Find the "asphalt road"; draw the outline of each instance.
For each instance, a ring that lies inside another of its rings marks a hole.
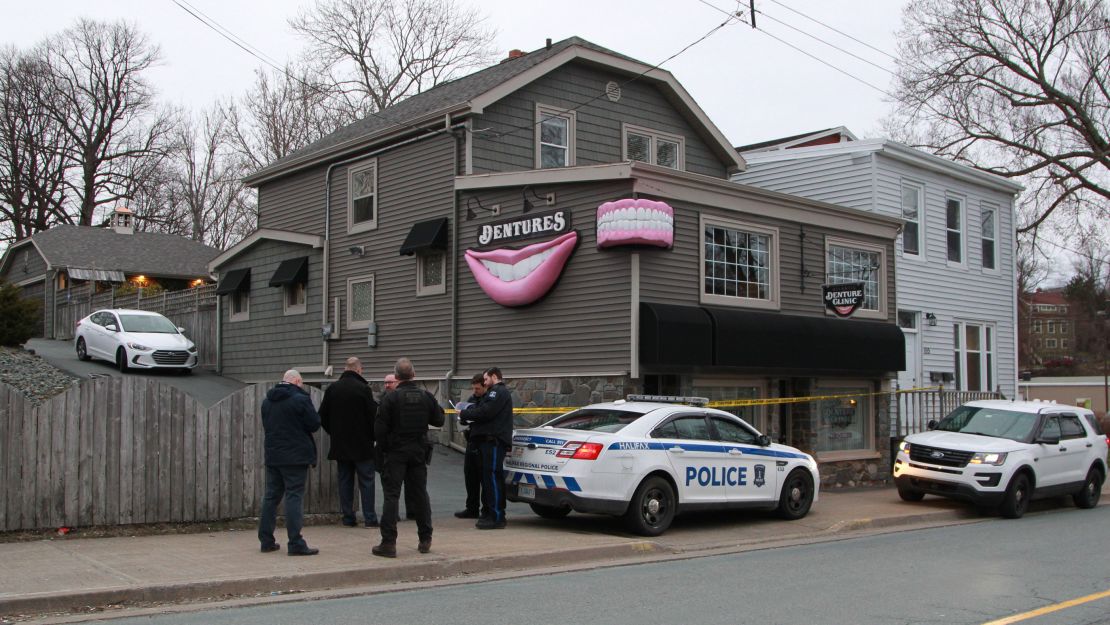
[[[206,407],[210,407],[235,391],[244,387],[243,383],[216,374],[198,367],[189,375],[183,375],[176,371],[156,371],[119,373],[114,364],[105,361],[95,360],[84,362],[78,360],[73,342],[48,339],[30,339],[25,347],[32,350],[51,364],[80,378],[88,378],[92,375],[118,377],[122,375],[151,377],[176,387],[189,394]]]
[[[688,623],[732,625],[750,623],[863,624],[983,624],[1037,609],[1057,609],[1045,615],[1010,621],[1038,625],[1106,623],[1110,618],[1110,568],[1106,563],[1106,528],[1110,526],[1110,506],[1093,510],[1059,509],[1029,515],[1018,521],[1000,520],[728,555],[487,582],[423,588],[362,597],[245,607],[107,621],[113,623],[273,625],[315,623],[405,624],[598,623],[629,625]],[[1072,607],[1060,607],[1061,601],[1088,599]],[[1106,596],[1090,600],[1096,592]]]

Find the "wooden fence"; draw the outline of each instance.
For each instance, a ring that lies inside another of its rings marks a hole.
[[[180,390],[137,375],[89,380],[37,406],[11,387],[0,384],[0,531],[27,529],[164,522],[190,522],[258,516],[264,492],[263,437],[259,410],[269,385],[248,386],[207,409]],[[332,513],[338,511],[335,463],[326,461],[327,434],[320,430],[315,436],[321,462],[310,471],[305,500],[305,513]],[[314,403],[318,405],[323,392],[309,388]]]
[[[94,294],[90,284],[82,284],[73,287],[69,292],[58,292],[59,301],[55,309],[55,338],[62,340],[72,340],[77,321],[97,310],[109,308],[122,308],[144,310],[163,314],[177,325],[184,328],[186,336],[196,344],[200,365],[204,367],[215,367],[216,363],[216,285],[209,285],[144,297],[141,290],[127,295],[116,296],[113,290]]]

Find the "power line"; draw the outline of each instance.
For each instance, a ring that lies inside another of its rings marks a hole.
[[[774,35],[763,29],[757,28],[752,28],[764,35],[773,39],[818,62],[889,97],[896,100],[895,96],[883,89],[841,68]],[[697,0],[700,2],[722,13],[733,15],[706,0]]]
[[[729,25],[740,16],[738,14],[728,14],[729,18],[677,52],[658,63],[618,85],[619,89],[641,78],[647,74],[658,69],[663,65],[676,58],[723,28]],[[544,121],[541,119],[531,124],[510,127],[509,130],[492,135],[492,138],[498,139],[523,130],[531,130]],[[578,110],[607,95],[607,90],[603,90],[592,98],[566,111],[573,112]]]
[[[793,8],[777,0],[768,0],[774,3],[813,22],[852,40],[881,54],[897,62],[898,58],[879,48],[865,42],[849,34]]]
[[[894,75],[895,72],[830,42],[776,18],[760,10],[756,11],[765,18],[769,19],[806,36],[870,65],[889,74]]]

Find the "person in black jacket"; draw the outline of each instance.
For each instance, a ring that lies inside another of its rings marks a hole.
[[[504,456],[511,449],[513,428],[513,409],[511,393],[503,383],[500,368],[492,367],[484,371],[483,378],[487,390],[478,403],[460,412],[460,422],[470,426],[470,440],[476,442],[481,459],[482,502],[484,515],[474,525],[479,529],[503,529],[506,525],[505,511],[506,503],[504,489]]]
[[[284,374],[283,381],[269,391],[260,408],[264,431],[264,461],[266,473],[266,490],[263,500],[258,535],[263,553],[280,550],[280,545],[275,541],[276,510],[279,503],[285,499],[285,517],[288,540],[287,549],[288,555],[316,555],[320,550],[308,546],[301,534],[303,523],[303,499],[308,467],[317,464],[317,452],[313,434],[320,426],[320,419],[307,392],[303,388],[303,382],[300,373],[291,369]]]
[[[330,436],[328,459],[336,461],[340,505],[343,526],[355,527],[357,523],[353,502],[353,493],[357,476],[364,523],[365,527],[378,527],[378,519],[375,509],[375,468],[373,462],[373,427],[378,405],[374,399],[368,383],[362,376],[362,364],[356,356],[347,359],[344,371],[337,381],[327,387],[319,409],[322,427]]]
[[[375,421],[375,438],[378,463],[382,470],[382,481],[385,499],[381,521],[381,543],[371,549],[374,555],[385,557],[396,557],[397,522],[402,484],[418,506],[415,512],[419,540],[418,549],[420,553],[429,553],[431,545],[432,531],[430,505],[426,487],[427,480],[428,426],[442,427],[444,420],[444,411],[432,394],[414,385],[415,370],[409,358],[400,358],[395,365],[395,374],[399,381],[398,387],[384,396]]]
[[[418,506],[411,495],[410,491],[407,487],[403,489],[403,498],[405,502],[405,514],[403,518],[405,521],[415,520],[415,510]],[[385,376],[383,382],[384,389],[382,393],[382,398],[387,393],[396,389],[399,383],[395,374],[391,373]]]
[[[477,519],[481,516],[489,516],[489,509],[481,509],[481,486],[482,482],[481,455],[476,440],[472,440],[469,428],[462,430],[467,443],[465,449],[463,470],[466,493],[466,507],[454,513],[457,518],[472,518]],[[477,404],[486,391],[483,373],[478,373],[471,379],[472,395],[464,402],[463,410],[469,405]]]

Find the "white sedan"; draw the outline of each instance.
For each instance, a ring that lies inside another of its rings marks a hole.
[[[79,360],[100,359],[115,363],[122,373],[132,369],[175,369],[187,373],[198,365],[197,351],[193,342],[183,335],[184,329],[176,326],[161,314],[139,310],[117,309],[107,309],[95,312],[77,322],[75,334],[75,348]]]
[[[572,511],[622,516],[632,532],[651,537],[666,531],[676,514],[686,510],[732,508],[775,509],[783,519],[802,519],[818,496],[819,475],[815,459],[795,448],[774,443],[737,416],[705,406],[707,399],[631,395],[627,400],[592,405],[567,413],[535,428],[514,430],[512,453],[505,459],[507,499],[530,504],[534,512],[546,518],[560,518]]]

